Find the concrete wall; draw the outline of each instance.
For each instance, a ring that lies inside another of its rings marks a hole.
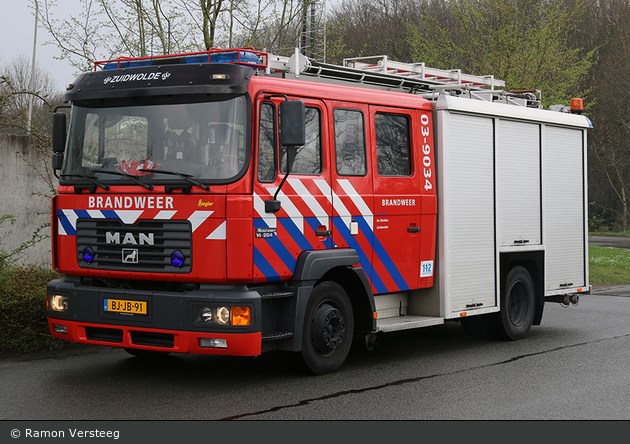
[[[43,155],[32,145],[30,136],[11,134],[0,134],[0,215],[11,214],[17,219],[13,225],[6,221],[0,225],[0,249],[8,253],[30,239],[37,228],[51,221],[50,207],[52,192],[48,183],[35,169],[32,165],[44,173],[51,163],[51,155]],[[19,256],[18,264],[26,264],[48,265],[52,264],[50,239],[46,239],[31,247]],[[48,226],[40,233],[50,235],[50,230]],[[52,176],[54,187],[56,188],[56,179]]]

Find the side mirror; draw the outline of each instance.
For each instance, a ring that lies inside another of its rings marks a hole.
[[[54,171],[61,170],[63,164],[64,154],[62,153],[54,152],[52,156],[52,167]]]
[[[303,101],[291,100],[281,102],[279,107],[280,113],[280,144],[286,146],[300,146],[305,145],[306,141],[305,131],[305,104]]]
[[[63,153],[65,149],[66,137],[66,114],[62,112],[53,112],[52,135],[52,148],[54,153]]]
[[[56,171],[61,170],[63,163],[66,139],[66,114],[61,112],[53,112],[52,135],[52,151],[53,149],[52,164],[53,174],[58,178]]]
[[[290,174],[292,164],[297,152],[296,147],[305,145],[306,141],[305,104],[303,101],[289,100],[280,103],[279,107],[280,117],[280,144],[286,147],[287,155],[287,172],[275,193],[273,199],[269,199],[265,201],[265,213],[277,213],[281,208],[281,203],[277,197],[279,192]]]

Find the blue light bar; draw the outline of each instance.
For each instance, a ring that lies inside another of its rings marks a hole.
[[[151,58],[115,60],[111,61],[104,65],[103,70],[138,67],[165,64],[181,64],[201,64],[208,63],[208,53],[197,54],[188,55],[181,55],[170,57],[163,57]],[[261,67],[261,63],[257,55],[248,51],[228,51],[226,52],[220,52],[210,53],[210,63],[228,63],[245,65],[257,69]]]

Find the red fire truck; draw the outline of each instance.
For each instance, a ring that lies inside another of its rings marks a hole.
[[[243,48],[171,56],[124,58],[102,62],[67,86],[64,100],[72,105],[68,127],[63,111],[53,114],[53,167],[59,178],[58,194],[52,199],[53,267],[65,276],[48,284],[48,325],[53,336],[71,341],[120,347],[137,356],[174,352],[252,357],[271,350],[283,350],[316,374],[335,372],[344,362],[356,337],[372,348],[381,333],[458,321],[472,335],[500,334],[509,339],[522,339],[541,319],[545,302],[577,303],[579,293],[590,292],[587,261],[586,134],[591,122],[582,114],[541,109],[537,91],[505,92],[500,80],[390,61],[386,57],[346,60],[342,66],[314,62],[297,53],[289,58]]]

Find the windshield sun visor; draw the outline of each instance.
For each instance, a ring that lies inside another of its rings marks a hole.
[[[145,97],[157,97],[161,96],[169,100],[190,100],[191,96],[197,98],[193,100],[206,100],[208,95],[212,95],[214,100],[235,97],[246,93],[254,70],[248,66],[228,64],[206,64],[193,65],[160,65],[99,71],[88,73],[78,78],[75,84],[69,86],[64,97],[64,101],[76,103],[104,99],[135,99]]]

